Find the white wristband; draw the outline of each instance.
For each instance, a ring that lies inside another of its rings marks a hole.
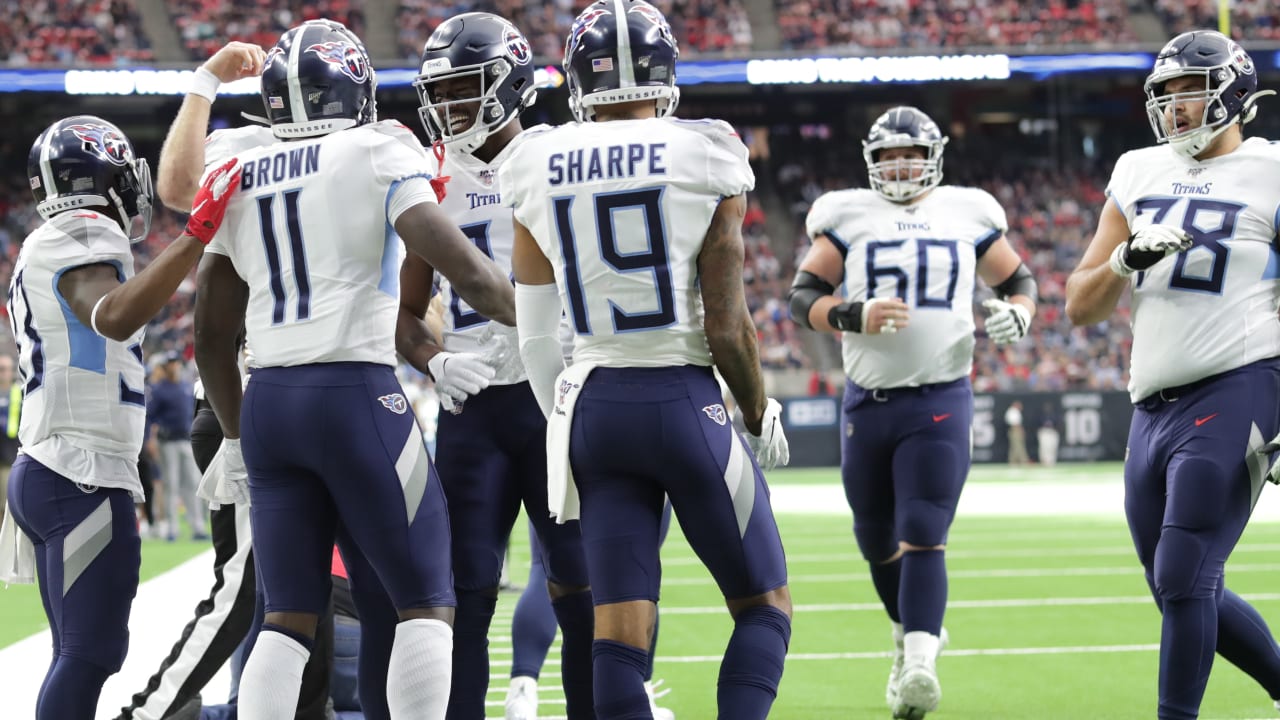
[[[1127,243],[1128,242],[1119,244],[1109,258],[1109,266],[1113,273],[1122,278],[1129,278],[1135,271],[1127,265],[1124,260],[1124,255]]]
[[[97,301],[91,311],[91,326],[94,332],[100,336],[105,337],[98,329],[97,326],[96,321],[99,310],[106,298],[106,295],[105,295]]]
[[[217,92],[221,82],[216,75],[206,68],[201,66],[194,72],[188,94],[193,94],[204,98],[211,103],[214,102]]]

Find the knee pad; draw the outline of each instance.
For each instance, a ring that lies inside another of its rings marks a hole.
[[[1205,541],[1199,533],[1178,527],[1165,527],[1162,532],[1156,551],[1153,578],[1156,595],[1159,601],[1174,601],[1195,598],[1212,597],[1219,582],[1218,571],[1206,565],[1205,558],[1208,549]]]
[[[883,563],[896,554],[899,549],[899,542],[892,523],[875,521],[871,522],[864,522],[855,520],[853,531],[861,554],[869,562],[875,564]]]
[[[953,517],[953,508],[929,500],[921,499],[909,499],[903,503],[899,511],[900,521],[899,529],[901,540],[911,545],[927,548],[945,544],[949,527]]]

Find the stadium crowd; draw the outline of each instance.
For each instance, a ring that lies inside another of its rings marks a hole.
[[[438,3],[427,0],[401,0],[397,15],[399,55],[406,60],[417,60],[421,53],[423,42],[442,21],[458,13],[473,10],[492,12],[510,20],[525,33],[538,56],[558,59],[563,55],[565,39],[577,14],[589,3],[584,0],[545,0],[530,2],[519,0],[481,0],[475,3],[463,2]],[[683,53],[693,54],[751,50],[753,36],[745,10],[739,0],[656,0],[653,4],[667,16]]]
[[[62,64],[127,64],[154,59],[150,44],[144,32],[136,4],[131,0],[4,0],[0,2],[0,58],[5,58],[10,65]]]
[[[1030,3],[1013,0],[978,2],[971,0],[777,0],[778,23],[786,48],[869,49],[982,46],[1021,47],[1033,48],[1054,45],[1112,45],[1136,40],[1128,21],[1128,9],[1125,0],[1038,0]]]

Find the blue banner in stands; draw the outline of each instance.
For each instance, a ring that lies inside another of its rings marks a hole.
[[[1154,54],[1142,52],[1045,55],[970,54],[935,56],[832,57],[795,57],[722,60],[681,60],[678,84],[685,86],[704,84],[800,85],[811,84],[877,84],[1019,79],[1040,80],[1060,74],[1103,72],[1146,73],[1153,64]],[[181,95],[188,87],[191,70],[132,68],[58,70],[17,68],[0,70],[0,92],[47,92],[90,95]],[[385,89],[410,87],[417,73],[416,67],[396,67],[378,69],[379,87]],[[539,87],[559,87],[565,81],[561,69],[550,65],[536,70]],[[1253,58],[1263,73],[1280,69],[1280,51],[1257,52]],[[257,94],[257,79],[247,79],[220,88],[223,94]]]

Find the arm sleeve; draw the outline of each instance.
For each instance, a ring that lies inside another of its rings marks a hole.
[[[549,416],[553,407],[555,380],[565,367],[559,334],[562,307],[557,286],[553,284],[539,285],[528,285],[517,283],[515,287],[515,300],[520,352],[532,390],[545,416]]]

